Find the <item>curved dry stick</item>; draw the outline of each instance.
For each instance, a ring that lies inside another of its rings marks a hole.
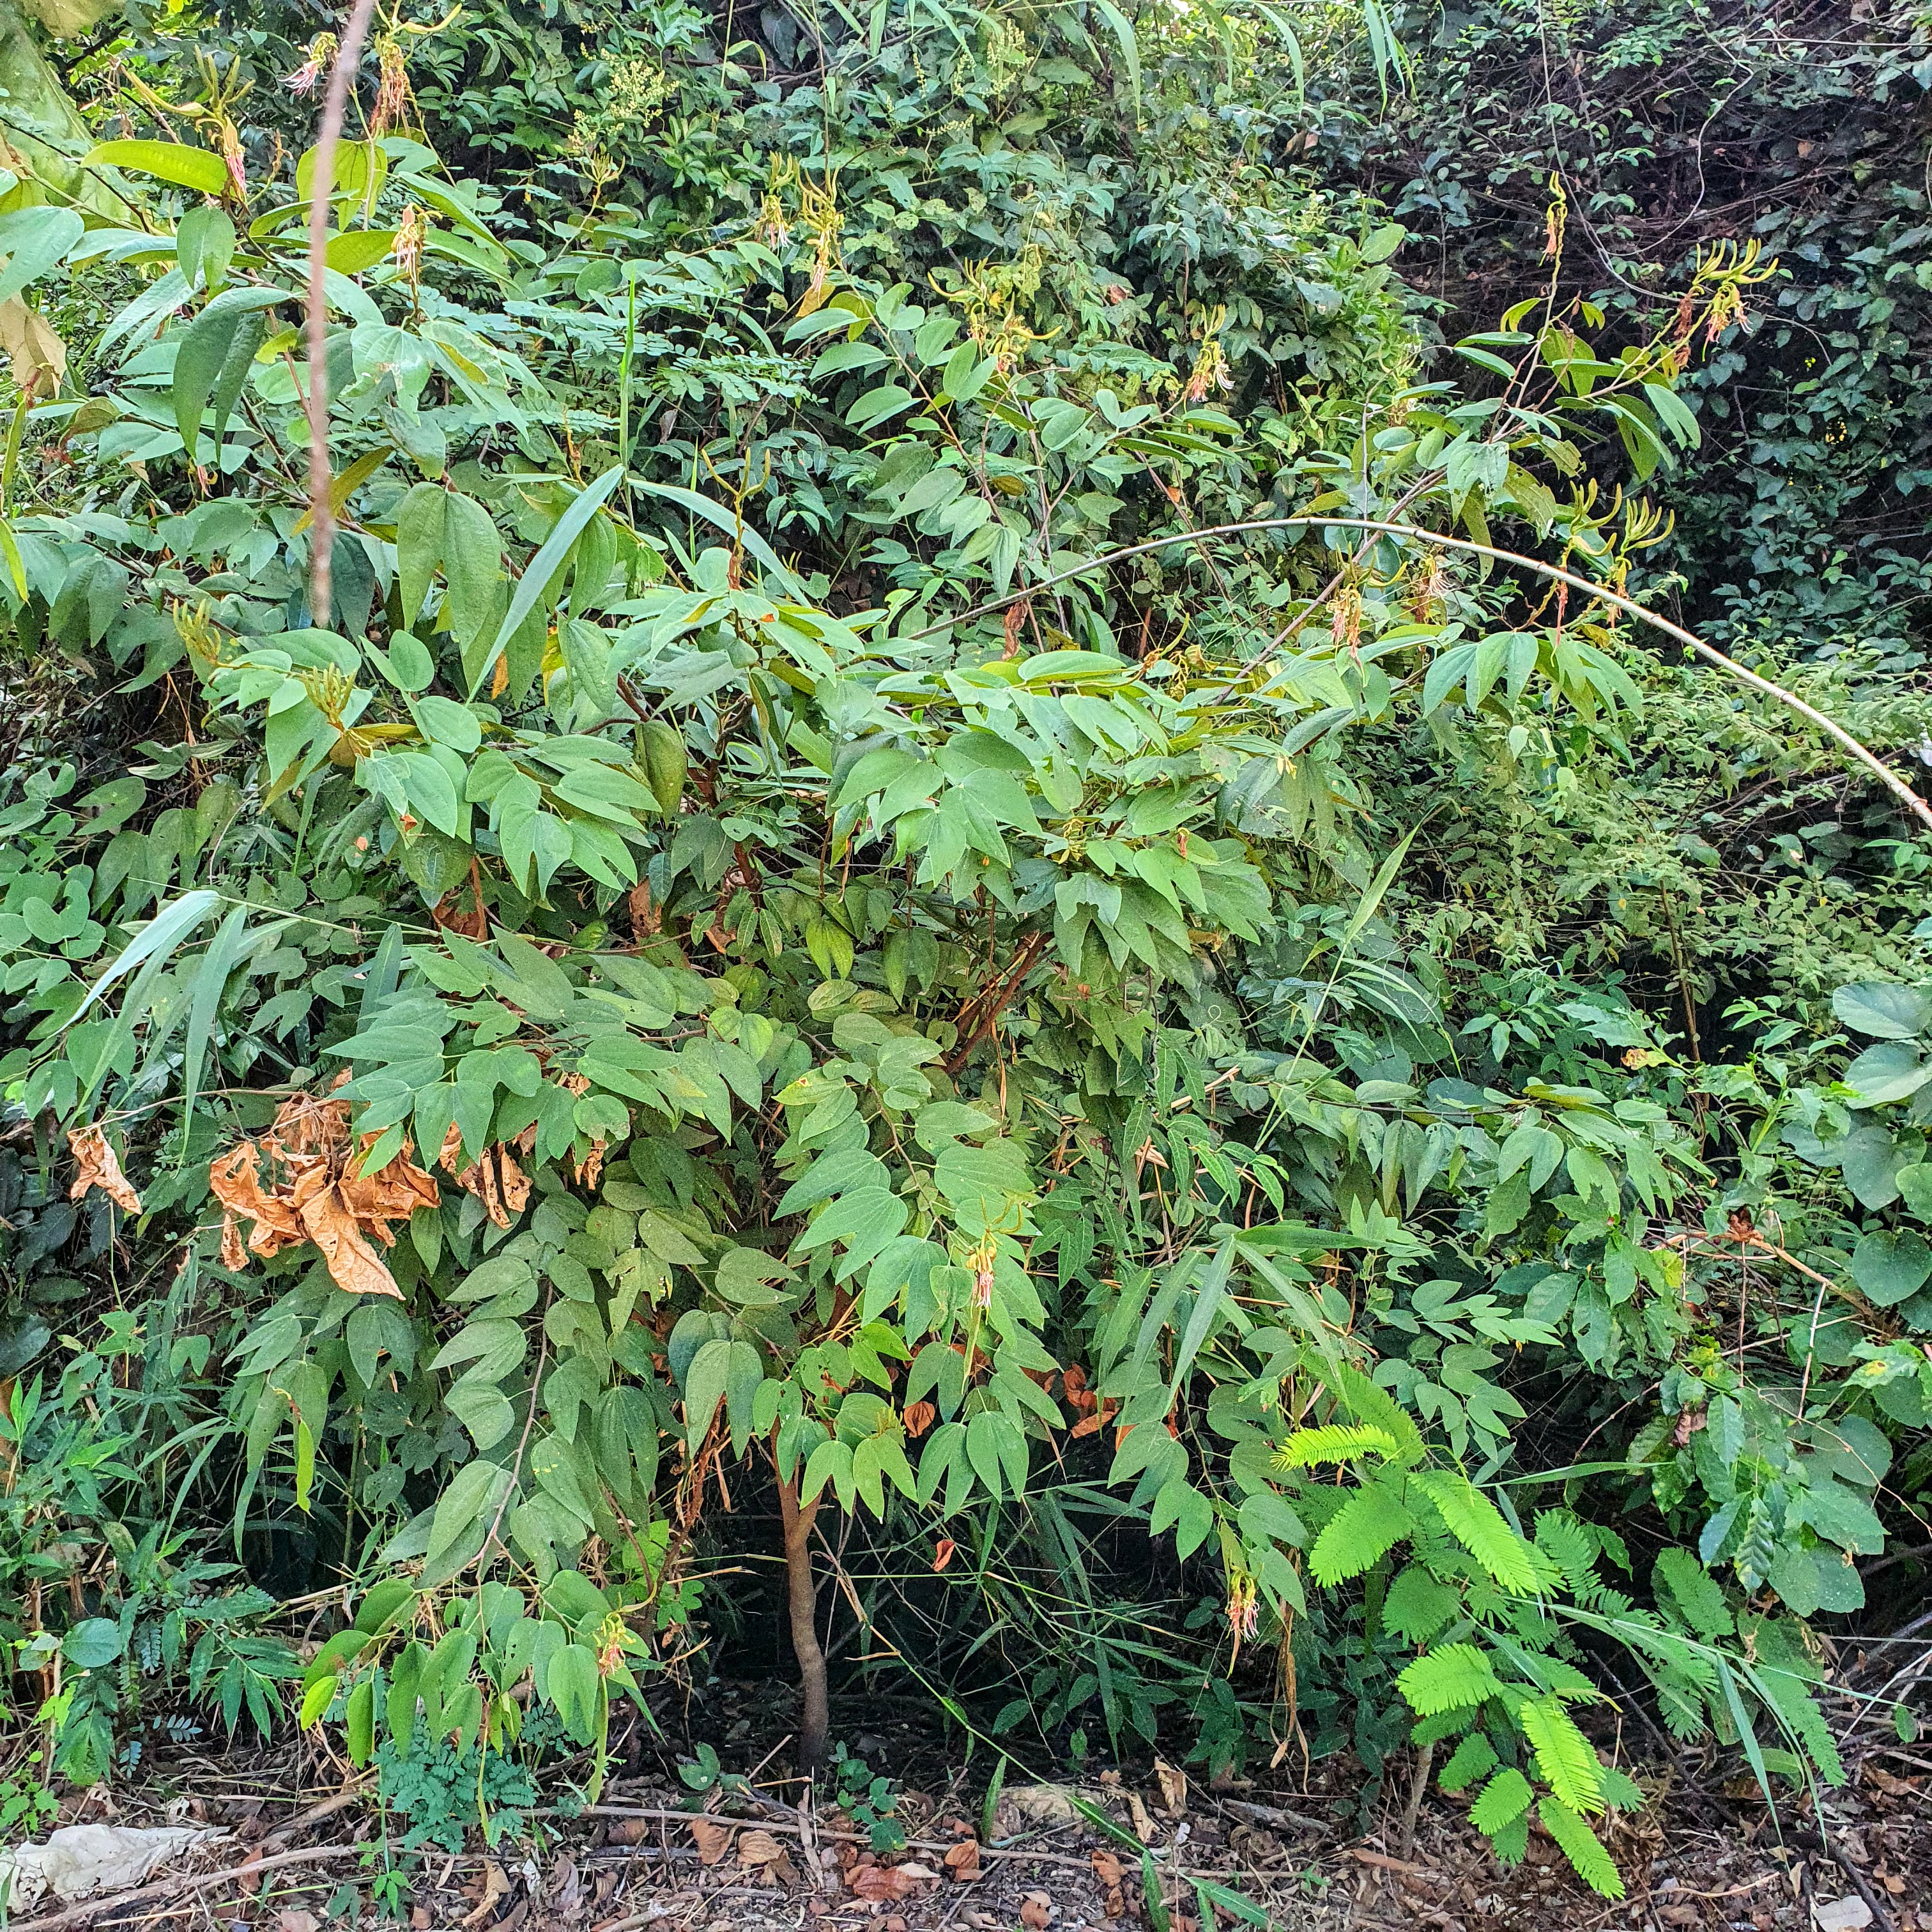
[[[327,374],[326,246],[333,195],[334,164],[350,88],[374,8],[374,0],[356,0],[331,68],[311,180],[306,327],[309,383],[306,409],[310,427],[310,622],[327,628],[332,614],[331,562],[335,527],[331,495],[332,479],[328,446],[329,404]]]
[[[1474,540],[1450,536],[1412,525],[1361,517],[1302,515],[1244,521],[1170,535],[1118,548],[896,640],[916,643],[982,616],[998,612],[1027,597],[1136,556],[1209,538],[1290,529],[1342,528],[1411,538],[1443,548],[1510,563],[1579,590],[1662,632],[1744,683],[1781,703],[1831,736],[1931,830],[1932,807],[1864,745],[1838,723],[1790,691],[1744,667],[1682,627],[1630,598],[1559,566]]]

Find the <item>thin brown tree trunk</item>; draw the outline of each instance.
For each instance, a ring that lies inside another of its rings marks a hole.
[[[816,1592],[809,1538],[818,1506],[817,1502],[800,1507],[795,1477],[779,1481],[779,1495],[786,1552],[790,1631],[800,1676],[801,1712],[798,1750],[799,1768],[808,1776],[816,1777],[824,1768],[827,1755],[829,1732],[829,1701],[826,1666],[816,1628]]]

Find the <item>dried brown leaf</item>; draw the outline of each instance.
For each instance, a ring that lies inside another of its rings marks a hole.
[[[339,1184],[344,1202],[356,1220],[388,1246],[395,1240],[387,1224],[392,1221],[407,1222],[418,1208],[438,1206],[440,1197],[436,1182],[428,1172],[413,1165],[406,1148],[376,1173],[352,1178],[345,1175]]]
[[[531,1182],[518,1166],[508,1146],[501,1144],[486,1150],[480,1160],[456,1176],[458,1186],[482,1200],[490,1220],[500,1228],[509,1228],[528,1203]]]
[[[849,1875],[850,1888],[856,1896],[876,1903],[902,1898],[910,1892],[916,1880],[902,1868],[874,1865],[860,1867]]]
[[[64,344],[44,317],[16,296],[0,304],[0,347],[10,358],[14,381],[30,395],[38,391],[50,394],[58,388],[66,370],[67,352]]]
[[[464,1916],[459,1922],[466,1928],[478,1926],[491,1916],[497,1904],[510,1892],[510,1882],[502,1865],[493,1858],[484,1859],[480,1898],[472,1910]]]
[[[1163,1804],[1170,1814],[1178,1817],[1186,1812],[1189,1782],[1185,1774],[1163,1760],[1156,1757],[1154,1767]]]
[[[694,1818],[690,1821],[690,1828],[703,1864],[708,1866],[717,1864],[723,1857],[732,1843],[734,1828],[709,1819]]]
[[[245,1141],[210,1164],[210,1189],[225,1210],[251,1220],[254,1224],[248,1245],[251,1252],[266,1258],[306,1238],[298,1214],[286,1198],[263,1192],[258,1178],[262,1151],[254,1142]]]
[[[944,1864],[952,1878],[961,1884],[976,1882],[982,1875],[980,1846],[976,1840],[968,1839],[951,1846],[944,1856]]]
[[[297,1185],[296,1202],[304,1229],[321,1252],[329,1271],[338,1286],[352,1294],[377,1294],[401,1299],[401,1290],[363,1234],[360,1224],[344,1198],[341,1187],[329,1180],[326,1170],[319,1168],[304,1175]],[[320,1181],[320,1186],[308,1187],[311,1181]]]
[[[284,1103],[264,1140],[265,1148],[278,1157],[322,1156],[334,1156],[346,1146],[350,1132],[350,1107],[346,1100],[320,1099],[308,1093],[297,1093]],[[350,1077],[346,1069],[334,1084],[339,1087]]]
[[[124,1175],[114,1150],[108,1143],[100,1127],[97,1124],[69,1130],[68,1138],[79,1171],[69,1190],[69,1199],[79,1200],[93,1187],[100,1189],[128,1214],[137,1216],[142,1211],[140,1198]]]

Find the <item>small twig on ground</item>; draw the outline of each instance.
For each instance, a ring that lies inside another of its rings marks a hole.
[[[1792,1833],[1791,1841],[1804,1850],[1822,1852],[1840,1868],[1870,1912],[1878,1932],[1896,1932],[1886,1904],[1850,1856],[1827,1835],[1808,1832]]]

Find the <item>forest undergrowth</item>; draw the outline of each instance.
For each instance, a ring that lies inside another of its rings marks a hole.
[[[1509,1865],[1558,1858],[1609,1899],[1658,1763],[1741,1779],[1802,1834],[1874,1743],[1917,1738],[1922,1672],[1848,1670],[1861,1645],[1921,1630],[1932,1474],[1932,688],[1926,678],[1928,26],[1910,8],[1779,0],[1582,8],[1062,4],[364,4],[334,22],[294,5],[0,0],[0,338],[10,359],[0,505],[0,1639],[9,1646],[4,1815],[26,1831],[172,1745],[310,1735],[395,1807],[460,1786],[411,1852],[561,1800],[583,1805],[696,1684],[766,1678],[796,1699],[779,1759],[896,1850],[854,1713],[910,1696],[981,1778],[988,1834],[1010,1763],[1072,1782],[1151,1760],[1222,1790],[1289,1762],[1346,1773],[1359,1821],[1430,1790]],[[698,1803],[743,1784],[714,1738],[685,1767]]]

